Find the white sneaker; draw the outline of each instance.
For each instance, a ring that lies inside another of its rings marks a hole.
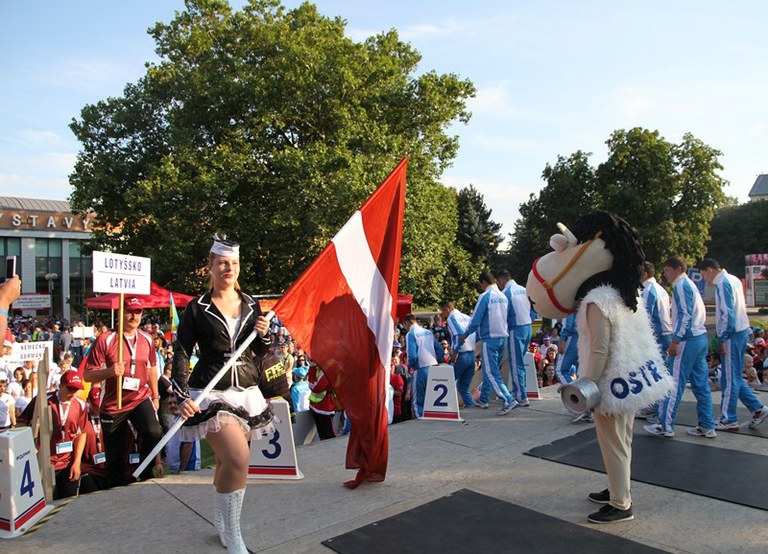
[[[705,437],[706,438],[714,438],[718,435],[714,429],[704,429],[698,426],[687,430],[688,435]]]
[[[768,407],[762,406],[760,410],[754,413],[752,420],[749,424],[749,428],[754,429],[764,421],[768,416]]]
[[[519,405],[513,398],[510,403],[505,403],[501,409],[495,414],[498,416],[503,416],[507,414],[513,410],[519,407]]]
[[[650,434],[661,436],[668,438],[674,437],[675,433],[673,430],[665,431],[662,426],[658,424],[648,425],[643,427],[644,430]]]
[[[739,431],[740,428],[738,422],[730,422],[726,420],[715,421],[715,429],[719,431]]]

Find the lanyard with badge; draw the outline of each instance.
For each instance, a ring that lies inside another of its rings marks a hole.
[[[135,334],[133,338],[133,345],[128,337],[124,338],[130,353],[130,377],[123,375],[123,389],[134,391],[138,391],[140,386],[140,379],[135,377],[136,367],[136,352],[138,349],[138,334]]]
[[[69,440],[70,441],[64,440],[66,436],[65,424],[73,401],[62,403],[59,399],[58,404],[58,409],[60,418],[61,436],[61,441],[57,442],[56,447],[56,454],[59,455],[73,452],[73,441]],[[62,404],[66,404],[66,411],[65,411]]]
[[[106,456],[101,444],[101,426],[100,419],[97,417],[89,416],[92,425],[95,433],[96,447],[96,452],[93,457],[94,463],[95,465],[104,464],[106,461]]]

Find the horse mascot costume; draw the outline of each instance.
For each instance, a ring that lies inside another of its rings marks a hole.
[[[672,389],[673,381],[666,369],[662,355],[653,335],[651,324],[639,296],[644,253],[633,231],[624,219],[610,212],[599,211],[582,216],[570,230],[558,222],[560,233],[551,236],[550,243],[553,251],[535,261],[527,281],[526,289],[536,311],[546,317],[563,318],[575,312],[580,332],[578,346],[582,377],[562,389],[564,402],[568,406],[567,397],[582,400],[582,410],[593,409],[597,436],[608,479],[608,490],[589,494],[588,499],[605,506],[587,517],[592,523],[608,523],[633,519],[630,484],[632,433],[635,412],[666,397]]]

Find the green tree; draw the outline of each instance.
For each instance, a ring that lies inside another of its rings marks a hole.
[[[643,245],[647,258],[658,266],[668,255],[679,254],[691,262],[701,258],[706,250],[707,233],[716,209],[727,200],[722,190],[726,182],[718,173],[722,168],[718,158],[723,154],[689,134],[684,135],[682,142],[676,145],[667,141],[656,131],[635,128],[615,131],[607,141],[609,152],[607,160],[594,169],[589,166],[586,153],[578,152],[567,159],[560,157],[554,167],[547,166],[543,174],[548,183],[538,196],[534,195],[520,207],[521,218],[516,224],[513,239],[513,254],[519,266],[529,268],[534,258],[548,252],[548,238],[557,230],[553,222],[560,221],[568,225],[581,215],[597,209],[609,210],[619,214],[632,225]]]
[[[730,206],[720,209],[715,216],[709,231],[710,239],[706,256],[716,259],[719,263],[731,273],[741,278],[745,277],[745,256],[749,254],[764,253],[768,252],[768,201],[762,200],[734,206]]]
[[[93,209],[97,215],[92,242],[94,247],[153,257],[153,276],[159,281],[187,291],[199,290],[207,281],[204,269],[211,233],[222,230],[243,244],[241,283],[253,292],[280,292],[293,281],[403,156],[409,156],[407,203],[400,288],[422,303],[436,297],[448,271],[445,259],[455,240],[455,200],[438,178],[457,153],[458,138],[447,133],[452,123],[469,121],[466,100],[474,94],[473,84],[454,75],[431,72],[414,76],[421,56],[392,30],[358,43],[344,36],[345,21],[321,16],[309,2],[289,11],[276,0],[252,0],[237,12],[222,0],[187,0],[185,9],[169,23],[158,23],[150,30],[160,62],[148,65],[145,76],[125,87],[123,95],[86,106],[70,126],[82,145],[71,181],[73,208],[83,211]],[[454,217],[452,225],[439,225],[447,204]]]
[[[502,225],[491,219],[492,210],[486,206],[483,195],[472,184],[458,192],[457,198],[459,222],[457,237],[458,243],[468,252],[475,263],[488,266],[503,238],[500,232]]]

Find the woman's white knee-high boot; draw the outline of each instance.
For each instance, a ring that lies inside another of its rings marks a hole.
[[[242,508],[245,488],[228,493],[216,493],[217,502],[222,515],[224,541],[227,545],[228,552],[234,554],[247,554],[248,552],[241,534],[240,519]]]

